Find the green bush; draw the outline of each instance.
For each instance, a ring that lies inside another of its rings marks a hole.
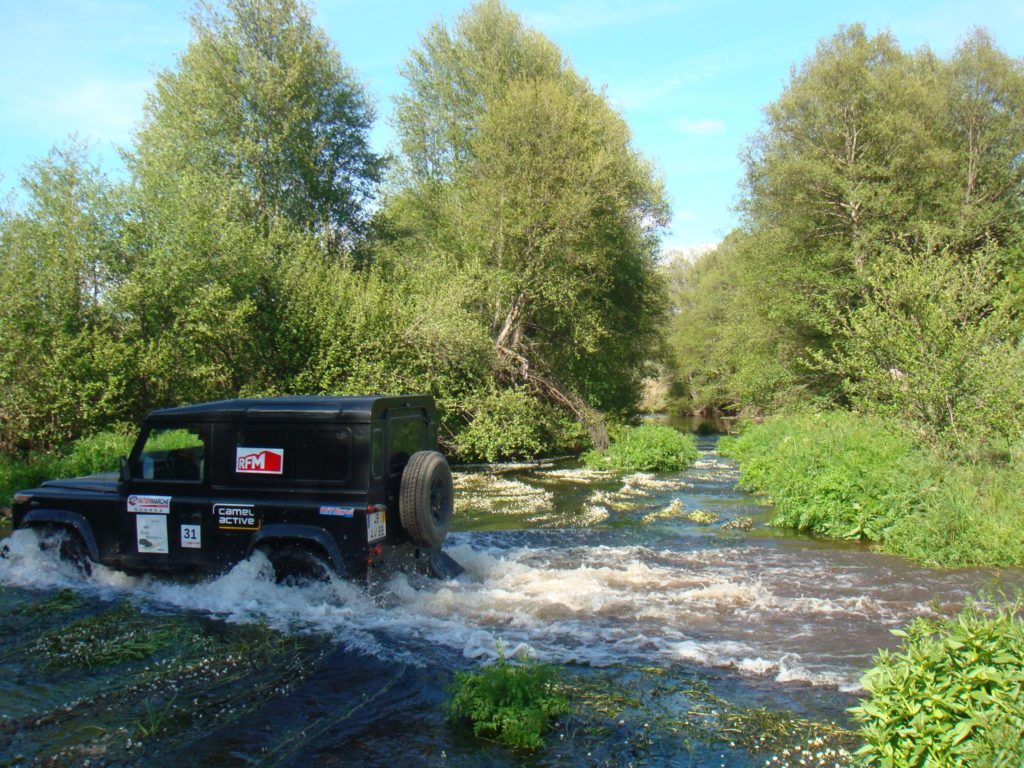
[[[605,452],[589,451],[581,457],[587,467],[598,469],[611,469],[619,471],[677,471],[688,467],[698,456],[695,437],[667,426],[650,424],[637,427],[624,427],[613,433],[610,447]]]
[[[893,654],[882,650],[862,682],[869,695],[852,713],[862,724],[861,733],[867,743],[857,752],[866,764],[900,768],[923,766],[984,766],[1014,768],[1024,764],[1024,628],[1019,603],[987,615],[971,603],[955,618],[935,622],[918,619],[905,630],[893,633],[903,638],[900,649]]]
[[[135,436],[124,431],[104,431],[82,438],[71,445],[64,455],[48,453],[33,453],[21,458],[0,456],[0,507],[6,507],[10,505],[12,495],[19,490],[37,486],[44,480],[65,477],[73,477],[117,470],[119,458],[128,454],[134,444]]]
[[[469,721],[476,736],[496,740],[514,748],[537,749],[543,745],[542,735],[550,729],[552,720],[569,710],[567,699],[556,690],[556,667],[529,662],[511,665],[501,653],[497,662],[477,672],[457,672],[452,689],[452,698],[449,705],[449,719],[456,722]]]
[[[468,425],[459,432],[455,440],[456,453],[462,460],[481,460],[489,462],[520,459],[530,459],[547,454],[583,437],[566,424],[561,416],[522,389],[497,390],[485,396],[478,396],[471,407],[472,416]]]
[[[859,538],[882,543],[887,551],[937,566],[1014,565],[1024,564],[1024,475],[1013,465],[961,464],[931,449],[919,446],[883,418],[838,411],[783,416],[758,425],[746,425],[738,439],[721,439],[718,450],[740,461],[743,488],[768,496],[776,506],[773,524],[833,537]]]

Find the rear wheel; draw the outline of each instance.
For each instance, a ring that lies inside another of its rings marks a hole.
[[[454,489],[452,475],[445,457],[437,451],[420,451],[411,456],[402,474],[400,490],[399,509],[401,524],[414,543],[431,547],[439,547],[443,544],[451,522],[454,506]]]
[[[332,569],[323,556],[305,547],[295,544],[284,544],[264,549],[273,569],[275,582],[280,584],[297,585],[313,583],[325,583],[331,580]]]

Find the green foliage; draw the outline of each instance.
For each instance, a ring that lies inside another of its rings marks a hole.
[[[466,459],[481,459],[488,462],[536,457],[565,444],[569,431],[558,414],[521,390],[498,390],[490,396],[475,399],[471,420],[466,428],[459,433],[456,444],[457,455]]]
[[[436,24],[411,55],[396,120],[406,157],[369,228],[365,210],[383,170],[367,141],[374,113],[367,96],[301,0],[226,0],[221,5],[200,4],[191,18],[193,37],[174,67],[158,75],[132,148],[126,155],[132,178],[122,185],[108,182],[78,145],[55,151],[24,174],[24,209],[0,212],[0,455],[11,458],[0,471],[3,488],[62,473],[53,454],[88,433],[136,421],[152,408],[229,397],[308,393],[428,392],[438,400],[442,445],[466,459],[531,456],[581,444],[580,423],[601,443],[604,409],[623,414],[635,408],[666,307],[655,262],[667,207],[651,165],[634,151],[628,127],[606,100],[569,66],[556,46],[496,0],[480,3],[460,18],[452,31]]]
[[[363,207],[379,177],[381,161],[370,151],[368,138],[374,115],[368,98],[323,31],[313,24],[311,10],[300,0],[225,0],[222,8],[201,4],[191,18],[193,37],[175,70],[161,72],[146,104],[144,124],[136,140],[133,167],[150,213],[177,206],[200,185],[220,194],[209,203],[222,206],[228,185],[236,204],[242,201],[253,222],[265,226],[268,220],[283,219],[303,232],[320,234],[336,245],[351,241],[352,231],[358,229]],[[161,229],[166,222],[152,221]]]
[[[0,457],[0,507],[8,506],[15,491],[38,486],[43,481],[49,479],[77,477],[101,472],[118,470],[119,458],[127,456],[133,446],[137,435],[124,431],[104,431],[85,437],[73,443],[65,454],[36,452],[23,457]]]
[[[1023,282],[1020,255],[1024,238],[1024,169],[1016,159],[1024,149],[1024,65],[1000,51],[984,31],[973,31],[947,60],[926,49],[906,53],[889,33],[869,37],[862,27],[853,25],[820,42],[816,53],[796,69],[780,97],[766,109],[765,125],[744,150],[746,172],[741,202],[745,223],[708,256],[674,268],[674,312],[670,336],[685,406],[768,411],[819,399],[897,418],[929,438],[969,450],[1021,430],[1020,327]]]
[[[513,748],[533,750],[543,746],[543,735],[550,730],[552,720],[569,711],[568,701],[556,688],[557,676],[555,667],[528,661],[516,664],[509,663],[502,653],[496,663],[476,672],[456,672],[449,709],[449,718],[454,721],[469,721],[476,736],[496,740]]]
[[[737,441],[720,445],[721,450],[740,461],[742,487],[769,496],[775,505],[773,524],[835,537],[881,540],[890,525],[914,509],[922,489],[914,485],[921,475],[914,463],[913,442],[908,438],[892,431],[883,420],[839,411],[786,416],[745,428]]]
[[[656,271],[657,233],[668,218],[661,187],[649,164],[632,149],[628,128],[603,97],[565,63],[556,48],[498,1],[487,0],[461,16],[451,31],[438,23],[427,33],[403,70],[410,86],[397,100],[396,122],[406,155],[402,190],[387,201],[384,217],[396,236],[389,248],[401,260],[417,259],[421,267],[471,288],[463,303],[491,338],[499,366],[494,375],[503,387],[524,387],[544,401],[570,411],[600,439],[600,421],[592,409],[629,410],[635,406],[665,308],[661,283]]]
[[[886,550],[936,566],[1017,565],[1024,563],[1024,484],[1019,465],[962,464],[917,443],[882,417],[841,412],[826,412],[782,416],[758,425],[747,425],[738,439],[722,439],[719,449],[740,462],[742,487],[768,496],[775,504],[774,524],[834,537],[859,538],[882,543]]]
[[[970,603],[956,618],[933,621],[918,619],[896,635],[902,638],[900,649],[893,654],[882,650],[861,682],[870,695],[853,710],[866,743],[858,753],[866,764],[902,768],[930,765],[955,766],[987,766],[1009,768],[1024,763],[1024,626],[1018,602],[989,613]]]
[[[938,438],[963,452],[1024,433],[1024,349],[1014,339],[1014,317],[997,273],[999,254],[982,249],[969,258],[955,258],[944,252],[913,257],[897,252],[871,269],[866,281],[867,299],[845,319],[838,333],[839,346],[823,367],[843,376],[845,391],[859,408],[892,417],[914,426],[924,438]]]
[[[591,451],[583,455],[584,463],[590,468],[648,472],[655,471],[679,471],[689,466],[698,456],[695,436],[664,425],[647,424],[636,427],[623,427],[615,433],[611,444],[605,452]]]

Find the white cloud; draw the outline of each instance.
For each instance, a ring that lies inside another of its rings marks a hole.
[[[676,124],[683,133],[694,135],[706,135],[720,133],[725,130],[725,123],[720,120],[707,118],[694,120],[684,117],[677,120]]]
[[[658,18],[675,15],[693,6],[694,2],[686,0],[664,0],[649,2],[631,2],[620,0],[604,0],[600,2],[586,2],[579,0],[572,0],[553,7],[549,10],[525,14],[529,24],[547,33],[574,32],[603,27],[627,25]]]

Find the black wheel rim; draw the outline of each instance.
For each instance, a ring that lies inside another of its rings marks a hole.
[[[441,477],[436,477],[431,485],[430,494],[430,513],[433,520],[437,525],[442,525],[447,521],[449,504],[450,500],[446,485]]]

